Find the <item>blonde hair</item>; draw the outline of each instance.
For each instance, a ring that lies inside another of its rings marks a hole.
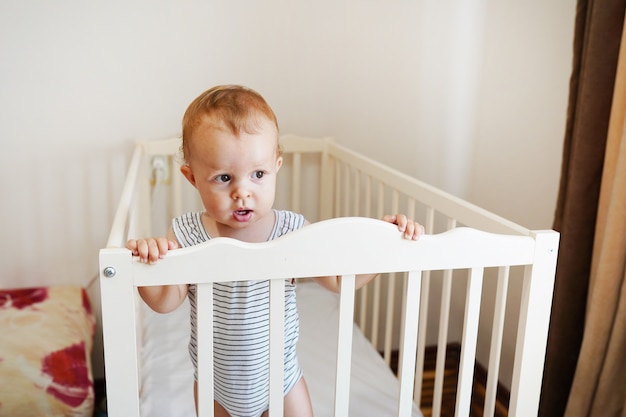
[[[272,109],[261,95],[252,89],[238,85],[220,85],[207,90],[190,103],[184,115],[182,125],[182,154],[184,160],[188,162],[189,152],[189,143],[193,134],[200,124],[208,118],[212,118],[221,123],[234,134],[237,135],[243,131],[247,133],[254,133],[258,126],[258,115],[263,116],[274,123],[278,133],[278,124],[277,119]],[[277,156],[282,155],[277,137]]]

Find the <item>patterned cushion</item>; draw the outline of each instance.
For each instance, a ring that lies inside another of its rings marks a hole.
[[[95,323],[88,297],[83,287],[75,286],[48,287],[5,290],[0,290],[0,416],[92,416],[94,403],[93,381],[90,358],[95,328]]]

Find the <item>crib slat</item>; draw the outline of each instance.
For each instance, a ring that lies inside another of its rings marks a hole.
[[[373,313],[372,320],[372,334],[370,339],[374,347],[379,348],[379,343],[378,337],[379,331],[380,307],[381,289],[381,280],[377,279],[374,283]],[[383,207],[384,199],[384,184],[380,181],[377,188],[376,207],[376,217],[380,219],[383,215],[384,205]]]
[[[363,212],[364,217],[371,217],[371,211],[372,197],[371,199],[372,192],[371,187],[372,189],[372,178],[369,174],[365,178],[365,184],[364,207],[364,214]]]
[[[484,416],[490,416],[494,415],[497,392],[499,369],[502,346],[507,291],[508,287],[510,266],[506,266],[499,268],[496,286],[496,295],[494,311],[494,318],[492,326],[491,347],[490,345],[489,361],[484,408]]]
[[[373,292],[372,313],[371,334],[370,339],[374,347],[378,349],[379,344],[378,341],[379,326],[380,310],[381,279],[376,279],[373,284]]]
[[[464,416],[468,416],[470,412],[471,398],[476,352],[479,319],[483,277],[484,268],[472,268],[470,273],[469,280],[467,287],[463,332],[461,347],[461,354],[459,366],[459,377],[457,391],[456,407],[455,416],[459,417]]]
[[[292,185],[291,190],[292,194],[291,203],[291,210],[297,212],[301,212],[300,205],[301,199],[300,195],[301,185],[301,154],[298,152],[293,153],[292,165]]]
[[[392,334],[394,321],[393,322],[394,314],[394,309],[395,305],[394,301],[395,295],[395,289],[396,273],[390,273],[386,281],[387,288],[386,315],[385,325],[384,346],[384,358],[387,365],[390,365],[391,361]]]
[[[130,215],[128,222],[128,226],[127,237],[147,236],[151,235],[153,212],[152,214],[151,189],[140,185],[149,180],[148,162],[146,157],[143,155],[140,169],[136,176],[137,187],[131,209],[132,213],[146,213],[142,216]],[[122,246],[127,242],[123,241],[117,245]]]
[[[421,290],[418,329],[418,342],[416,355],[415,374],[414,400],[417,406],[421,407],[421,398],[423,374],[425,358],[426,342],[426,337],[428,314],[430,287],[430,283],[431,279],[430,275],[430,271],[424,271],[423,274],[421,284]]]
[[[400,360],[399,373],[400,387],[398,413],[399,417],[410,416],[412,411],[413,387],[415,380],[415,375],[413,371],[415,367],[415,351],[417,346],[418,328],[416,324],[419,320],[419,303],[421,296],[421,288],[420,271],[410,271],[406,281],[405,300],[405,308],[403,321],[402,340],[400,346]]]
[[[269,417],[278,417],[283,416],[283,408],[284,402],[283,395],[284,373],[284,326],[285,292],[285,281],[281,279],[270,280],[270,370],[270,388],[269,411]]]
[[[330,139],[325,139],[323,142],[323,150],[321,155],[320,168],[320,183],[319,206],[319,219],[322,220],[332,218],[333,202],[333,188],[334,184],[333,180],[334,174],[334,164],[332,163],[332,159],[328,152],[329,143],[333,141]]]
[[[353,207],[354,207],[352,211],[351,216],[359,216],[360,210],[360,197],[361,183],[361,179],[362,173],[358,170],[356,170],[354,176],[354,181],[353,194],[354,192],[353,201]]]
[[[175,175],[171,172],[172,194],[173,215],[172,217],[181,215],[183,211],[182,204],[182,175]],[[175,159],[170,157],[171,162],[173,171],[174,166],[178,167],[178,165],[172,160]]]
[[[446,353],[450,311],[452,276],[453,270],[444,270],[443,285],[441,298],[439,334],[438,336],[434,394],[433,405],[433,417],[439,417],[441,410],[443,392],[443,388]],[[447,230],[453,230],[456,226],[456,220],[453,218],[448,218],[447,225]]]
[[[383,182],[379,182],[377,197],[376,196],[377,207],[376,214],[376,218],[380,218],[385,214],[384,211],[384,200],[385,202],[384,195],[385,186]]]
[[[451,297],[452,277],[452,270],[444,270],[443,285],[440,308],[440,320],[437,347],[436,364],[433,405],[433,417],[439,417],[441,412],[443,392],[443,387],[445,366],[449,321]]]
[[[425,358],[426,337],[428,318],[428,311],[430,295],[430,289],[431,275],[430,271],[424,271],[422,279],[422,296],[420,302],[420,319],[418,331],[418,345],[415,374],[416,376],[416,381],[414,393],[414,399],[418,407],[421,405],[422,378]],[[424,224],[425,234],[432,234],[434,229],[435,210],[431,207],[427,207]]]
[[[333,216],[337,217],[340,216],[341,210],[340,206],[341,198],[340,198],[342,190],[341,187],[341,175],[342,177],[341,163],[339,160],[335,160],[334,168],[335,178],[335,193],[333,201],[334,201]]]
[[[426,234],[432,234],[434,231],[434,225],[435,211],[433,207],[428,207],[426,211],[426,215],[424,225]]]
[[[196,306],[197,334],[198,398],[198,417],[213,417],[214,413],[214,409],[213,405],[214,399],[213,338],[213,283],[205,283],[196,285]]]
[[[350,194],[353,189],[352,189],[350,180],[351,176],[350,167],[347,163],[343,165],[345,171],[344,176],[344,183],[342,188],[343,204],[343,210],[341,216],[347,217],[350,216]]]
[[[362,330],[367,335],[367,316],[366,311],[369,305],[368,292],[368,286],[360,288],[360,294],[361,310],[359,319],[359,323]],[[364,179],[364,192],[363,205],[361,211],[365,217],[370,217],[371,207],[371,176],[366,175]]]
[[[367,326],[367,319],[368,297],[368,286],[366,285],[360,289],[359,293],[360,309],[358,319],[358,323],[361,330],[365,333]]]
[[[389,366],[391,362],[392,338],[394,327],[394,313],[395,305],[394,301],[395,295],[395,285],[397,274],[392,272],[386,282],[387,286],[387,303],[385,328],[384,349],[384,359]],[[399,199],[399,195],[398,191],[394,189],[392,192],[392,198],[391,213],[394,214],[398,213]]]
[[[351,363],[352,349],[352,336],[355,290],[355,275],[343,275],[341,279],[338,340],[337,353],[337,360],[335,390],[334,416],[339,417],[348,416],[349,404]]]

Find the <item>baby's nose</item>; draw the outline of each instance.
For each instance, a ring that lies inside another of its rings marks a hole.
[[[245,187],[240,186],[236,187],[232,194],[233,201],[234,200],[238,200],[248,198],[250,197],[250,191]]]

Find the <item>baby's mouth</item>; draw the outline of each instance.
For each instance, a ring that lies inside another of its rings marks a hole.
[[[249,221],[252,215],[253,211],[254,210],[246,209],[238,209],[233,212],[233,217],[234,217],[236,221],[243,222]]]

